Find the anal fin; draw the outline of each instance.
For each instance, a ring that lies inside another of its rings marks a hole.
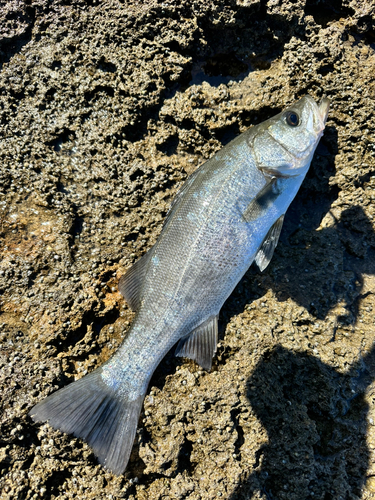
[[[136,311],[139,307],[141,300],[141,288],[146,274],[150,256],[150,250],[131,266],[131,268],[120,278],[118,286],[121,293],[133,311]]]
[[[262,243],[262,244],[257,253],[255,259],[255,261],[261,272],[265,270],[269,263],[272,258],[275,249],[278,243],[279,237],[281,232],[284,219],[284,213],[271,227]]]
[[[218,334],[218,315],[212,316],[203,323],[188,336],[180,340],[176,349],[175,355],[181,357],[186,357],[192,359],[205,369],[210,370],[212,366],[212,359],[217,350]]]

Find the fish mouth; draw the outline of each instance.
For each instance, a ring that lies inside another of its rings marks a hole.
[[[330,103],[330,100],[325,96],[323,96],[318,105],[320,116],[322,120],[323,124],[323,129],[325,125],[327,120]]]

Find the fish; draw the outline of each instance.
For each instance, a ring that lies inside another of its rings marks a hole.
[[[84,439],[92,448],[100,463],[117,475],[124,473],[128,463],[145,394],[154,371],[168,351],[176,344],[176,355],[194,360],[205,369],[210,371],[218,340],[218,316],[223,304],[253,262],[263,271],[269,263],[279,239],[285,213],[297,193],[308,170],[315,150],[324,131],[329,109],[329,100],[324,96],[318,104],[311,96],[306,95],[282,112],[242,133],[203,164],[188,178],[173,200],[159,237],[154,246],[137,261],[119,280],[119,289],[130,306],[137,314],[121,346],[111,358],[91,373],[50,395],[32,408],[29,414],[35,422],[48,421],[52,427]]]

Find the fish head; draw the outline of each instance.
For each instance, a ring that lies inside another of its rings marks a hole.
[[[329,100],[324,96],[318,105],[311,96],[306,95],[283,112],[257,126],[252,135],[252,143],[258,168],[266,175],[280,177],[291,177],[307,173],[312,157],[324,130],[329,108]]]

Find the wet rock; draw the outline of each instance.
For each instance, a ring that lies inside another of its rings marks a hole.
[[[373,492],[375,427],[374,362],[375,217],[374,10],[372,2],[260,2],[256,1],[126,2],[6,2],[0,9],[1,68],[0,151],[0,490],[5,498],[147,498],[232,499],[368,498]],[[174,194],[196,167],[239,133],[265,119],[308,92],[318,99],[326,93],[332,103],[326,130],[306,180],[286,216],[284,228],[272,262],[263,274],[250,270],[227,301],[220,316],[220,341],[212,372],[207,373],[191,362],[168,355],[154,374],[146,399],[131,460],[125,475],[118,479],[99,465],[89,447],[80,440],[32,422],[26,414],[37,401],[104,362],[119,346],[134,316],[117,291],[118,279],[156,240]]]

